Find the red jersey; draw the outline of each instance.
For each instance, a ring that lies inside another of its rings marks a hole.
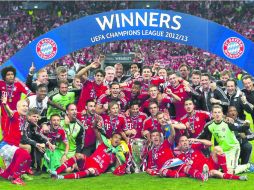
[[[26,119],[24,116],[20,116],[18,112],[16,110],[11,118],[6,115],[2,117],[7,117],[3,120],[5,121],[2,125],[3,141],[4,141],[11,145],[19,146],[21,140],[22,134],[22,129],[24,126]]]
[[[10,108],[12,110],[16,110],[17,103],[21,98],[22,93],[27,95],[31,92],[28,87],[24,86],[26,85],[18,81],[16,81],[12,84],[11,85],[7,85],[5,81],[1,80],[0,81],[0,96],[2,96],[2,92],[7,92],[7,104]],[[0,101],[1,103],[1,99]],[[2,110],[3,112],[3,109]]]
[[[97,100],[103,93],[104,95],[107,89],[107,86],[104,86],[103,83],[99,85],[94,81],[87,81],[83,83],[83,85],[82,89],[77,105],[77,109],[79,112],[84,110],[85,109],[86,101],[90,99],[94,99]]]
[[[157,88],[160,84],[165,82],[165,80],[159,77],[153,77],[150,81],[146,82],[142,81],[141,92],[141,94],[144,93],[148,92],[149,87],[152,85],[157,86]]]
[[[124,116],[120,115],[114,117],[104,114],[106,115],[102,115],[103,121],[103,127],[105,132],[105,136],[108,138],[111,138],[113,134],[117,132],[118,133],[120,133],[124,131],[122,130],[126,127],[127,123],[126,125],[126,120]]]
[[[146,82],[144,80],[142,77],[140,77],[136,79],[135,79],[128,84],[128,87],[132,87],[132,86],[135,80],[136,81],[140,81],[142,85],[141,88],[141,94],[147,93],[149,88],[149,86],[153,85],[158,87],[160,84],[165,82],[165,80],[164,79],[157,76],[156,77],[152,77],[150,81]]]
[[[180,120],[183,124],[189,123],[190,127],[186,129],[191,138],[195,138],[199,136],[199,135],[202,131],[203,130],[206,123],[211,117],[210,118],[210,113],[205,111],[197,110],[196,110],[193,116],[189,116],[188,114],[184,115]]]
[[[167,89],[170,89],[175,95],[179,96],[181,100],[179,101],[174,102],[176,117],[177,120],[181,118],[182,116],[186,114],[186,112],[184,108],[184,104],[185,98],[186,100],[189,96],[190,97],[189,93],[185,91],[184,85],[183,84],[179,84],[177,87],[173,87],[169,85],[169,86],[166,87],[165,92],[166,94]]]
[[[209,167],[209,162],[208,158],[205,157],[201,150],[205,148],[206,148],[203,144],[199,143],[194,143],[196,144],[192,144],[188,151],[184,153],[182,152],[177,148],[175,148],[174,152],[177,157],[178,158],[185,162],[187,165],[191,165],[192,168],[197,170],[202,171],[204,163],[205,165],[206,163]]]
[[[124,88],[126,89],[122,90],[125,95],[125,97],[128,103],[129,102],[130,102],[134,100],[139,100],[141,105],[142,104],[143,104],[144,101],[149,98],[149,97],[148,93],[137,94],[139,95],[135,96],[133,93],[132,95],[131,88]]]
[[[98,98],[97,103],[98,105],[102,105],[108,103],[112,101],[116,101],[120,106],[122,112],[125,112],[126,110],[127,104],[127,100],[124,98],[113,98],[109,95],[103,94]]]
[[[164,163],[170,159],[173,159],[174,157],[173,153],[171,149],[171,145],[168,140],[164,140],[164,142],[160,145],[157,147],[153,147],[148,153],[148,161],[147,159],[148,165],[148,169],[160,170],[163,167]]]
[[[85,130],[84,143],[84,147],[88,147],[95,144],[96,142],[96,136],[94,128],[94,124],[95,120],[96,117],[100,117],[100,116],[96,114],[94,115],[87,115],[89,114],[84,115],[78,114],[77,117],[87,129]]]
[[[151,116],[147,118],[144,122],[144,124],[143,131],[148,130],[150,132],[153,130],[157,130],[162,133],[163,133],[163,131],[160,124],[159,123],[156,118],[152,118]]]
[[[142,138],[142,134],[143,124],[147,117],[147,115],[142,112],[140,112],[138,116],[132,116],[126,117],[126,120],[127,124],[123,130],[125,131],[128,130],[135,129],[137,132],[135,136],[132,138]]]
[[[158,107],[159,105],[159,111],[164,111],[164,109],[169,109],[170,107],[171,102],[172,104],[172,98],[168,97],[165,98],[164,98],[159,102],[157,103],[159,103]],[[142,105],[140,109],[142,111],[149,111],[149,105],[151,101],[151,99],[149,99],[145,101]]]
[[[57,144],[61,142],[68,142],[68,140],[65,132],[64,129],[63,130],[60,126],[58,129],[51,129],[49,133],[46,136],[52,144]]]
[[[85,169],[91,168],[95,168],[98,170],[99,174],[104,173],[108,168],[108,167],[114,163],[115,163],[116,159],[116,158],[115,154],[105,151],[107,150],[107,146],[102,143],[102,144],[99,145],[93,154],[89,157],[88,156],[85,165]]]

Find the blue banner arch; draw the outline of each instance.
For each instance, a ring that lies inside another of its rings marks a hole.
[[[87,16],[65,24],[46,33],[38,37],[25,47],[19,51],[2,65],[0,69],[9,65],[13,65],[17,70],[17,77],[24,81],[28,73],[31,62],[34,62],[36,68],[39,69],[66,55],[83,48],[106,42],[110,42],[119,40],[140,39],[163,40],[185,44],[203,49],[225,59],[243,69],[254,77],[254,43],[236,32],[214,22],[194,16],[174,11],[147,9],[129,9],[127,10],[121,10],[113,11]]]

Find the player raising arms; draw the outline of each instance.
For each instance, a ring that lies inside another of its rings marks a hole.
[[[26,119],[26,115],[28,111],[28,105],[25,100],[21,100],[17,102],[17,111],[12,111],[7,104],[8,99],[8,95],[6,92],[2,94],[2,104],[7,114],[4,119],[6,122],[2,124],[3,139],[0,143],[0,154],[3,158],[6,168],[5,170],[0,168],[0,176],[6,179],[10,179],[13,184],[21,185],[25,185],[20,176],[28,171],[30,167],[31,161],[31,157],[29,153],[25,150],[19,147],[22,135],[21,131],[24,126]]]

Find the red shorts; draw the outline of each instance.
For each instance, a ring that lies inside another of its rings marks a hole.
[[[91,158],[84,155],[84,159],[82,160],[78,160],[77,163],[79,170],[82,171],[86,170],[90,168],[94,168],[96,170],[100,173],[102,172],[100,172],[101,168],[97,165],[99,164],[96,162]]]
[[[209,170],[219,170],[220,167],[213,159],[211,155],[208,160],[209,161],[208,166],[209,166]]]

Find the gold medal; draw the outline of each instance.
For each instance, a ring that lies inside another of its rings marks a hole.
[[[9,98],[9,102],[12,102],[12,98]]]
[[[195,130],[193,129],[190,131],[193,133],[195,133]]]

